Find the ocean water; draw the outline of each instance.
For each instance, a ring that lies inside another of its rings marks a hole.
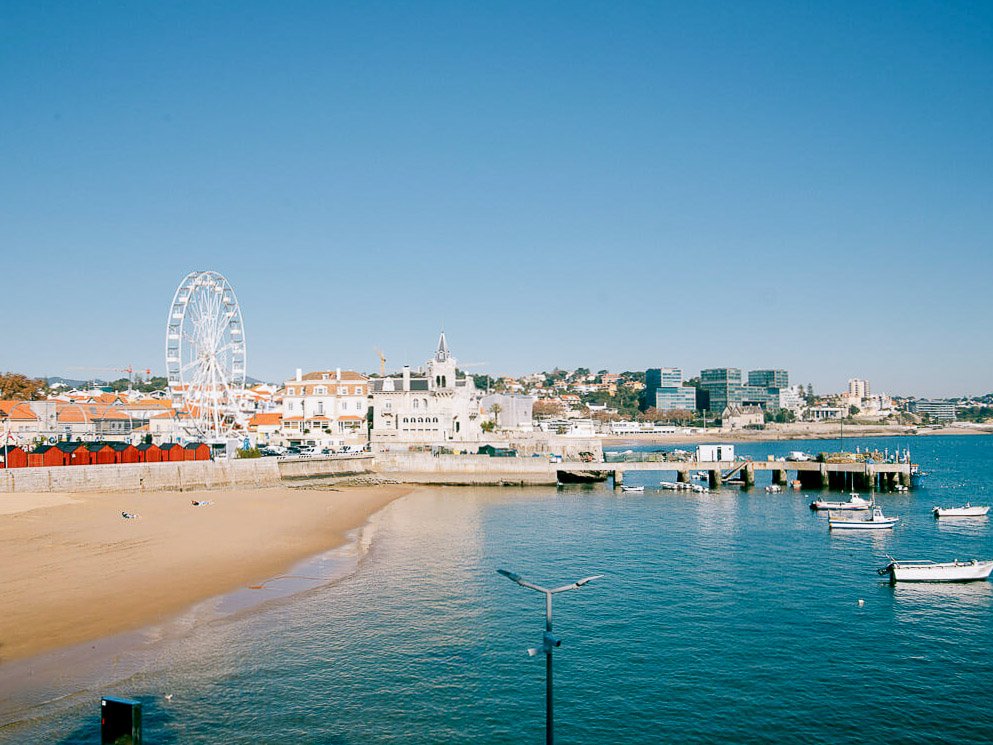
[[[133,696],[143,701],[146,743],[506,743],[544,741],[544,659],[527,657],[524,649],[539,645],[544,621],[544,598],[495,574],[503,566],[549,587],[601,572],[604,579],[554,598],[555,632],[565,640],[555,655],[556,739],[561,743],[765,743],[976,743],[993,741],[993,711],[988,698],[993,672],[993,584],[892,586],[874,570],[887,564],[886,554],[904,558],[993,558],[993,527],[987,519],[945,523],[930,516],[933,504],[993,503],[993,437],[846,439],[845,446],[907,447],[930,474],[925,487],[907,494],[880,494],[877,502],[902,520],[892,534],[830,534],[824,517],[808,509],[813,492],[765,494],[761,473],[757,489],[690,496],[653,490],[663,474],[634,472],[625,481],[649,486],[644,494],[618,494],[608,487],[427,489],[396,502],[374,518],[346,551],[325,559],[339,578],[253,609],[192,623],[130,655],[125,675],[90,670],[64,683],[55,699],[8,708],[0,743],[96,743],[100,694]],[[737,451],[759,458],[792,450],[837,449],[837,441],[740,444]]]

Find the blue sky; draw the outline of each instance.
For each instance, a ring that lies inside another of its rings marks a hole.
[[[820,391],[839,390],[851,376],[870,378],[875,390],[904,394],[949,395],[993,391],[993,4],[979,2],[727,3],[56,3],[11,1],[0,7],[0,276],[8,323],[0,347],[0,369],[84,376],[76,367],[148,367],[162,371],[165,315],[176,284],[191,269],[214,269],[230,278],[242,305],[249,347],[249,374],[283,380],[297,367],[377,368],[374,347],[383,348],[391,366],[425,361],[443,325],[457,357],[493,374],[578,366],[621,370],[673,364],[692,372],[712,366],[783,367]]]

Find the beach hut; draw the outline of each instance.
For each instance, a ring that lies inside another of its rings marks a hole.
[[[108,443],[115,453],[115,463],[139,463],[139,453],[137,449],[129,443],[123,442],[118,442],[114,441]]]
[[[139,462],[152,463],[162,462],[162,451],[157,445],[149,443],[142,443],[135,448],[138,452]]]
[[[30,466],[39,467],[51,467],[64,466],[69,464],[69,454],[54,445],[41,445],[29,454],[28,462]]]
[[[91,462],[91,454],[83,442],[77,441],[75,442],[63,442],[57,443],[55,447],[62,451],[66,456],[66,461],[63,465],[71,465],[75,466],[82,465],[89,465]]]
[[[0,447],[0,469],[5,468],[19,468],[27,466],[28,454],[21,448],[17,446],[8,446],[7,448]]]
[[[86,446],[90,454],[90,464],[113,464],[116,460],[116,451],[106,442],[91,443]]]
[[[185,460],[210,460],[210,449],[208,445],[204,443],[190,443],[185,446]]]
[[[164,462],[168,461],[172,462],[185,460],[185,451],[183,447],[176,443],[173,443],[165,443],[160,446],[161,454],[161,461]]]

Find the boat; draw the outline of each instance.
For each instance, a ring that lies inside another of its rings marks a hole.
[[[871,514],[868,518],[840,517],[834,517],[829,511],[829,529],[856,529],[860,530],[875,529],[892,529],[900,518],[896,517],[886,517],[879,507],[873,507]]]
[[[872,506],[872,502],[861,498],[858,494],[853,494],[848,502],[832,502],[821,500],[815,500],[810,504],[810,508],[814,510],[846,511],[869,510]]]
[[[634,493],[635,492],[644,492],[646,487],[639,485],[640,486],[631,485],[623,485],[620,487],[622,492]]]
[[[972,506],[969,502],[965,506],[944,508],[936,506],[932,509],[936,518],[949,517],[979,517],[987,515],[990,506]]]
[[[771,485],[765,487],[765,492],[770,493],[779,493],[783,492],[783,486],[776,484],[778,485]]]
[[[921,470],[919,464],[911,464],[910,479],[912,487],[917,488],[923,486],[923,483],[928,474],[927,472]]]
[[[885,567],[876,571],[881,575],[889,574],[892,582],[902,581],[911,582],[963,582],[987,580],[993,570],[993,561],[963,561],[955,560],[951,562],[916,561],[900,561],[890,558],[891,562]]]

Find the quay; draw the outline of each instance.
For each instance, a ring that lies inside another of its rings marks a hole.
[[[907,463],[869,463],[865,462],[833,463],[812,461],[760,460],[747,461],[662,461],[606,462],[586,465],[581,469],[572,464],[557,464],[558,470],[572,472],[579,470],[603,470],[612,472],[614,485],[622,485],[625,471],[653,471],[675,473],[677,482],[689,483],[693,472],[707,471],[710,488],[717,488],[729,480],[740,481],[743,489],[754,487],[756,471],[772,471],[772,484],[785,485],[794,480],[799,480],[802,488],[843,490],[856,489],[869,490],[873,489],[892,490],[897,484],[910,488],[912,465]],[[792,471],[794,478],[789,478]]]

